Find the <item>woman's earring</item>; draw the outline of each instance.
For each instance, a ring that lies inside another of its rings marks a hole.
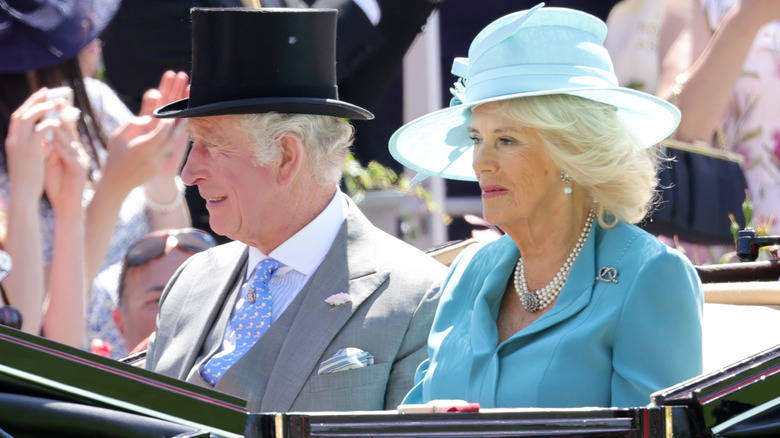
[[[566,185],[563,190],[564,194],[570,195],[572,192],[572,188],[569,184],[571,183],[571,177],[565,171],[561,171],[561,179]]]

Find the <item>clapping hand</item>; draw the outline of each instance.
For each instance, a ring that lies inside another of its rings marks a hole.
[[[748,15],[750,20],[751,20],[757,24],[762,25],[776,20],[780,20],[780,1],[776,0],[741,0],[735,8],[738,8],[740,13]]]
[[[774,21],[780,20],[780,0],[741,0],[734,3],[728,13],[718,27],[719,32],[724,32],[723,28],[732,26],[736,34],[748,38],[752,41],[763,26]]]
[[[151,115],[155,109],[163,105],[185,98],[189,96],[189,76],[182,72],[176,73],[168,71],[163,74],[158,88],[149,90],[144,94],[141,109],[139,115]],[[187,152],[188,138],[186,130],[186,119],[176,119],[177,128],[168,140],[166,146],[166,160],[160,170],[159,177],[164,178],[172,178],[178,174]]]
[[[43,163],[51,144],[44,139],[61,127],[62,123],[58,120],[46,118],[47,113],[59,106],[61,108],[66,104],[62,102],[46,102],[46,89],[44,88],[32,94],[11,116],[5,145],[11,197],[20,200],[37,202],[43,192],[44,168]]]
[[[186,123],[172,119],[156,119],[151,116],[152,111],[158,106],[167,102],[185,97],[188,92],[188,76],[183,73],[166,72],[161,80],[159,89],[150,90],[145,93],[140,115],[115,131],[108,144],[108,158],[104,171],[104,179],[110,179],[123,188],[126,193],[134,188],[143,184],[151,184],[160,180],[172,180],[177,174],[185,153],[187,144]]]
[[[56,215],[69,211],[73,212],[81,209],[82,194],[85,186],[90,166],[90,158],[85,151],[73,122],[62,122],[55,132],[51,147],[45,161],[45,178],[44,185],[47,196]]]

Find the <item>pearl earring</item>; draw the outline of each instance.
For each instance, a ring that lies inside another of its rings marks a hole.
[[[570,195],[572,192],[572,187],[569,185],[571,181],[571,176],[566,173],[565,171],[561,171],[561,179],[566,185],[563,190],[564,194]]]

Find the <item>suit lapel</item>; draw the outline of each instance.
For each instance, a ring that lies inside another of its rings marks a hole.
[[[173,360],[180,363],[170,366],[179,366],[179,379],[186,379],[202,349],[205,341],[226,304],[226,299],[238,279],[242,278],[248,254],[247,246],[236,241],[209,251],[207,260],[193,269],[201,269],[204,265],[210,268],[200,271],[209,275],[197,275],[189,285],[185,301],[177,318],[176,337],[170,343],[171,352],[187,352],[183,357],[177,354],[164,355],[162,359]],[[213,350],[217,345],[205,346]]]
[[[350,201],[348,216],[323,262],[300,293],[302,302],[297,315],[285,339],[261,402],[259,406],[249,405],[250,411],[289,411],[313,369],[317,368],[324,351],[363,302],[386,281],[390,272],[377,272],[373,263],[377,249],[375,241],[371,239],[372,225]],[[352,302],[344,305],[332,306],[324,302],[327,297],[340,292],[349,293]]]

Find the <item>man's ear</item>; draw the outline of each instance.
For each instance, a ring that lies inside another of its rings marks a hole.
[[[306,155],[306,148],[299,136],[290,132],[286,132],[280,137],[278,141],[281,151],[277,167],[277,182],[281,185],[286,185],[291,183],[296,177],[303,165]]]

